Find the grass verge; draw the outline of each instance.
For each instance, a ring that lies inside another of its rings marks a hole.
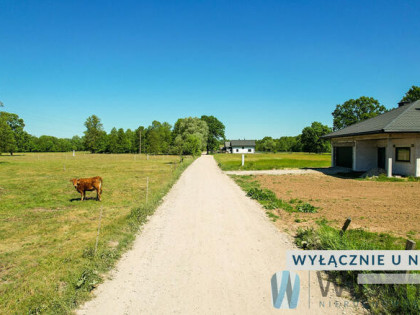
[[[247,194],[250,198],[258,201],[264,208],[268,210],[267,214],[274,222],[278,219],[277,215],[271,212],[271,210],[281,209],[286,211],[290,213],[295,212],[312,213],[317,212],[317,208],[310,204],[299,199],[292,199],[287,201],[277,198],[274,192],[268,189],[261,189],[259,183],[255,180],[253,176],[246,176],[230,175],[235,181]]]
[[[363,272],[357,271],[328,271],[327,274],[331,280],[350,289],[354,296],[362,300],[364,305],[368,306],[371,312],[377,314],[420,314],[420,295],[419,291],[420,285],[357,285],[357,275]],[[404,250],[406,239],[397,237],[384,233],[374,233],[365,231],[361,229],[349,229],[342,237],[339,230],[331,227],[324,221],[319,221],[316,229],[313,228],[299,229],[295,238],[296,244],[300,247],[311,250]]]

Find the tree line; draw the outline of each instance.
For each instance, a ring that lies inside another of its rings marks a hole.
[[[220,145],[225,140],[225,127],[223,123],[213,116],[190,117],[178,119],[173,127],[167,122],[153,121],[151,125],[146,128],[141,126],[134,130],[128,129],[126,130],[113,128],[108,135],[104,130],[100,118],[95,115],[88,117],[85,123],[86,130],[84,133],[83,142],[86,150],[95,153],[143,153],[158,154],[199,155],[202,151],[213,152],[218,150]]]
[[[330,142],[321,138],[322,136],[331,132],[331,128],[319,122],[314,122],[309,126],[304,128],[299,136],[286,136],[275,139],[271,137],[265,137],[262,139],[256,141],[256,151],[263,152],[301,152],[322,153],[331,151],[331,147]]]
[[[0,153],[29,152],[66,152],[74,150],[81,151],[89,151],[93,153],[132,153],[167,154],[184,154],[199,155],[203,151],[213,152],[219,149],[219,145],[225,140],[225,125],[214,116],[189,117],[178,119],[173,127],[167,122],[154,121],[147,128],[140,126],[136,129],[113,128],[107,134],[99,117],[95,115],[88,117],[84,124],[86,128],[82,137],[76,136],[69,138],[60,138],[45,135],[38,137],[31,135],[24,130],[25,125],[24,120],[16,114],[0,111]]]
[[[140,126],[136,129],[112,128],[109,134],[105,131],[99,117],[95,115],[88,117],[85,122],[86,129],[82,137],[60,138],[45,135],[38,137],[31,135],[24,130],[25,125],[24,120],[16,114],[0,111],[0,154],[6,152],[12,154],[16,152],[65,152],[73,150],[82,151],[89,151],[93,153],[136,153],[140,152],[154,154],[187,154],[198,155],[203,151],[212,152],[217,151],[225,139],[225,125],[214,116],[189,117],[178,119],[173,127],[167,122],[154,121],[147,128]],[[341,129],[358,122],[374,117],[388,111],[379,101],[372,97],[363,96],[356,99],[350,99],[342,104],[338,104],[332,113],[333,119],[333,128],[318,122],[314,122],[309,126],[305,127],[298,136],[290,136],[277,138],[267,137],[256,141],[256,151],[265,152],[312,152],[316,153],[331,152],[331,147],[329,141],[322,138],[322,136],[336,130]],[[401,101],[412,102],[420,99],[420,87],[412,86],[405,94]],[[0,108],[5,106],[0,102]]]
[[[268,137],[256,141],[256,151],[265,152],[305,152],[322,153],[331,151],[331,146],[329,141],[321,137],[333,131],[339,130],[351,125],[366,120],[388,111],[378,100],[372,97],[361,96],[357,99],[350,99],[342,104],[338,104],[332,113],[333,119],[333,126],[332,128],[319,122],[314,122],[309,126],[304,128],[300,135],[292,137],[282,137],[275,139]],[[420,87],[416,86],[412,86],[405,94],[400,102],[413,102],[420,99]]]

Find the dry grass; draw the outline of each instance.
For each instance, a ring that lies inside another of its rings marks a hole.
[[[75,158],[69,153],[52,153],[50,154],[18,154],[14,156],[0,156],[0,313],[68,312],[81,300],[86,299],[86,293],[100,280],[97,274],[110,268],[122,251],[132,240],[139,224],[144,221],[151,208],[155,205],[184,167],[179,165],[179,156],[150,156],[148,161],[144,155],[94,155],[77,153]],[[94,201],[97,192],[87,192],[88,200],[81,202],[79,195],[68,180],[75,177],[89,177],[97,175],[103,177],[103,202]],[[97,255],[93,255],[92,250],[97,234],[98,222],[101,206],[103,210],[100,244]],[[146,192],[146,180],[149,176],[149,199],[150,207],[144,207]],[[136,211],[136,221],[132,220],[132,209],[140,206],[145,208]],[[192,159],[187,159],[184,164],[190,163]],[[88,277],[90,282],[86,284]]]

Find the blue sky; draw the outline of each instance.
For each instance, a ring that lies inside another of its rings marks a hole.
[[[420,85],[420,19],[420,1],[186,1],[32,1],[2,0],[0,4],[0,99],[6,106],[4,110],[17,113],[25,120],[27,132],[38,136],[45,134],[63,137],[82,135],[86,118],[93,113],[100,117],[107,132],[113,127],[135,128],[141,125],[147,126],[154,120],[167,121],[173,125],[178,117],[214,115],[225,124],[227,138],[261,138],[267,135],[275,137],[297,134],[314,120],[332,126],[332,113],[336,104],[364,95],[375,97],[388,108],[392,108],[412,85]]]

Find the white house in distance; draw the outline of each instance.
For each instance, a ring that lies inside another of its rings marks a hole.
[[[225,146],[224,149],[227,153],[242,154],[251,154],[255,153],[255,140],[233,140],[225,142]]]
[[[399,103],[399,107],[390,111],[372,118],[347,127],[324,136],[326,138],[331,140],[332,148],[332,166],[340,166],[352,168],[355,171],[365,171],[375,168],[382,168],[386,170],[388,176],[397,175],[420,177],[420,100],[411,103],[403,102]]]

